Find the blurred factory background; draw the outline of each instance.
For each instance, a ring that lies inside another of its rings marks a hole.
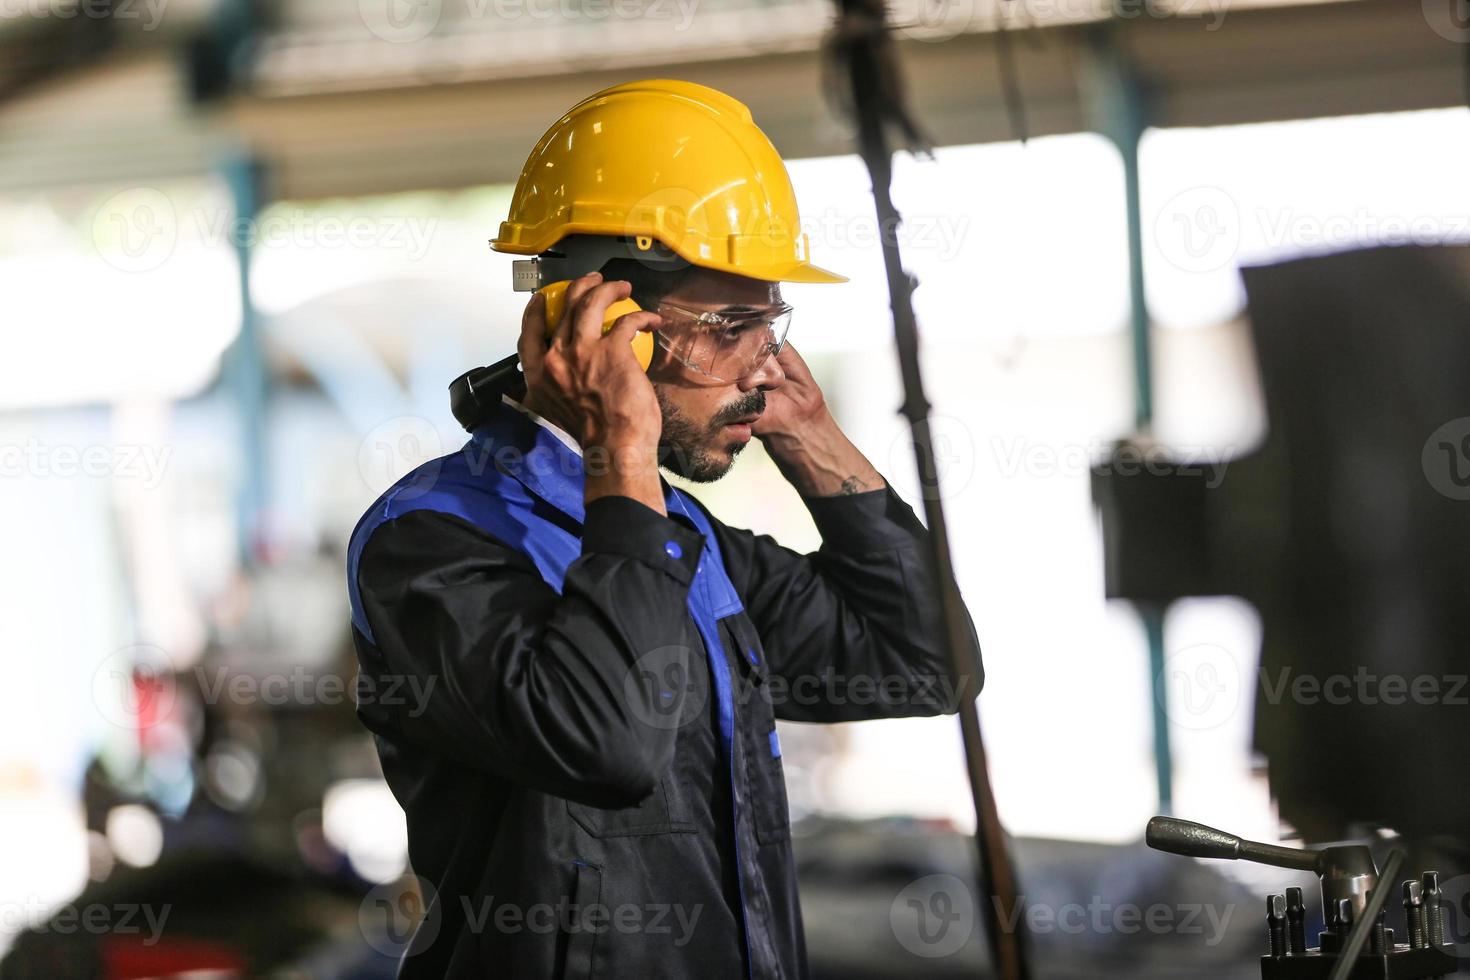
[[[33,957],[0,966],[3,976],[388,976],[393,952],[364,897],[394,895],[407,872],[404,824],[353,710],[344,544],[358,514],[402,472],[461,443],[445,392],[453,376],[511,352],[523,299],[510,291],[509,258],[488,250],[525,153],[555,114],[597,88],[636,77],[675,77],[715,86],[743,100],[789,163],[815,256],[853,279],[843,288],[788,287],[794,345],[812,362],[845,430],[911,502],[918,503],[869,184],[847,126],[826,100],[821,47],[834,10],[815,0],[0,0],[0,643],[11,680],[0,716],[0,951],[40,926]],[[1227,594],[1150,607],[1109,600],[1094,474],[1118,440],[1138,434],[1215,485],[1267,440],[1268,416],[1240,269],[1372,246],[1453,246],[1470,242],[1470,112],[1465,108],[1470,22],[1461,2],[901,0],[891,8],[912,112],[939,146],[932,159],[899,158],[895,179],[936,427],[957,572],[986,653],[987,687],[980,703],[996,795],[1029,900],[1057,908],[1199,896],[1240,913],[1201,930],[1037,929],[1043,976],[1255,976],[1258,883],[1283,876],[1244,867],[1205,868],[1141,850],[1142,826],[1161,809],[1274,842],[1288,836],[1252,734],[1263,621],[1257,604]],[[973,829],[959,733],[951,717],[823,727],[782,726],[813,966],[818,976],[983,976],[979,932],[940,956],[890,917],[913,882],[966,871],[964,834]],[[819,540],[797,497],[754,446],[730,479],[697,492],[725,520],[809,549]],[[126,928],[113,916],[127,904],[171,911],[155,945],[142,913]],[[100,926],[58,927],[57,913],[86,901]]]

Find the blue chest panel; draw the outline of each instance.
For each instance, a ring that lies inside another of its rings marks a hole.
[[[374,531],[384,523],[418,510],[450,514],[482,529],[506,545],[528,556],[549,585],[561,592],[567,568],[581,553],[580,528],[584,518],[582,460],[547,430],[508,408],[457,451],[424,464],[398,481],[376,501],[355,527],[348,550],[348,582],[353,625],[372,642],[374,635],[363,609],[357,579],[362,552]],[[740,612],[744,607],[727,575],[715,535],[703,510],[680,490],[666,486],[665,499],[668,512],[685,516],[705,535],[704,550],[689,595],[689,609],[703,633],[719,619]]]

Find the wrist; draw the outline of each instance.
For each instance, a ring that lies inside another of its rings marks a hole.
[[[840,429],[830,415],[822,422],[804,427],[800,435],[789,433],[772,434],[763,440],[768,452],[785,479],[804,497],[820,497],[859,493],[879,489],[887,485],[880,474]]]
[[[584,446],[583,462],[585,475],[584,503],[590,504],[593,500],[607,496],[623,496],[633,499],[666,516],[662,482],[659,476],[656,448],[634,444]]]

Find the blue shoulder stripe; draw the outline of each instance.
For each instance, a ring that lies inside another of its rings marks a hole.
[[[379,498],[359,522],[350,538],[347,574],[352,623],[370,642],[377,642],[363,606],[358,578],[363,551],[378,527],[410,512],[430,511],[454,516],[486,531],[502,543],[530,557],[546,581],[560,593],[567,567],[580,553],[580,541],[564,528],[533,514],[535,501],[520,483],[492,466],[473,440],[459,451],[429,462],[409,473]]]

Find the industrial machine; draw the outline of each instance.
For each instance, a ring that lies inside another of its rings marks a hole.
[[[1305,932],[1306,910],[1302,888],[1292,888],[1266,897],[1268,950],[1261,958],[1261,980],[1418,980],[1455,973],[1458,962],[1445,931],[1445,901],[1437,871],[1425,871],[1420,879],[1403,880],[1398,890],[1406,912],[1407,934],[1403,943],[1386,924],[1386,905],[1403,859],[1402,851],[1393,851],[1381,875],[1366,845],[1337,845],[1316,849],[1297,849],[1251,841],[1195,822],[1158,815],[1147,824],[1146,841],[1151,848],[1190,857],[1248,861],[1275,867],[1315,872],[1319,878],[1325,928],[1317,938],[1317,945],[1309,948]]]

